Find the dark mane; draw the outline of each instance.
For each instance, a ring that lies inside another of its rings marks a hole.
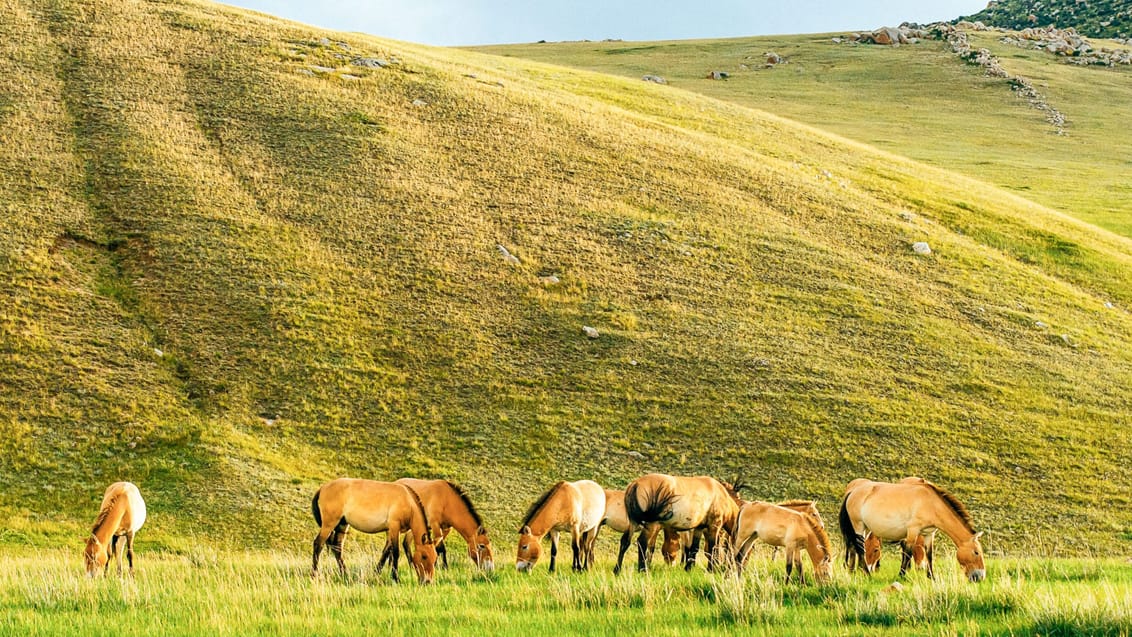
[[[424,523],[425,529],[424,539],[426,543],[431,543],[433,540],[431,532],[431,528],[425,508],[419,496],[416,491],[406,485],[402,485],[409,491],[422,517]]]
[[[544,493],[530,506],[523,519],[521,526],[527,526],[535,516],[547,502],[565,483],[563,480],[554,485]]]
[[[113,496],[104,508],[101,509],[92,527],[92,534],[97,533],[100,527],[105,523],[111,512],[115,507],[122,494],[120,493]]]
[[[931,488],[954,512],[960,519],[966,529],[973,534],[976,532],[969,512],[963,504],[951,494],[940,487],[928,481],[923,481],[924,485]]]
[[[740,478],[737,475],[734,480],[730,482],[718,479],[716,481],[723,486],[730,496],[741,507],[744,502],[739,492],[743,489],[748,487],[748,485],[744,484]]]
[[[446,481],[449,487],[460,497],[477,526],[483,527],[483,522],[481,517],[476,510],[469,497],[461,486],[450,481]]]
[[[801,513],[816,536],[824,552],[827,557],[832,557],[832,551],[830,541],[826,532],[822,526],[812,514],[806,513]]]
[[[793,499],[775,503],[779,506],[788,508],[795,507],[809,507],[814,506],[815,502],[814,500]]]

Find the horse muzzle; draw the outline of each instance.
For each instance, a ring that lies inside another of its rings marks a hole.
[[[516,564],[516,569],[520,572],[528,572],[532,569],[533,563],[526,561],[517,561]]]
[[[970,582],[976,583],[980,582],[986,578],[986,573],[985,569],[977,569],[972,571],[968,574],[968,578]]]
[[[481,562],[480,567],[485,572],[494,572],[494,562],[490,560],[486,560]]]

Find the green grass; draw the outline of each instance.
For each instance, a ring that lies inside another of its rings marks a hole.
[[[201,539],[225,549],[290,547],[310,542],[310,494],[330,477],[443,476],[465,484],[495,535],[507,536],[533,498],[556,480],[590,478],[614,488],[647,471],[742,477],[763,500],[816,496],[830,513],[849,479],[924,475],[952,490],[970,509],[992,555],[1099,555],[1128,551],[1132,543],[1132,443],[1127,413],[1132,396],[1132,243],[995,187],[727,101],[678,89],[536,63],[320,31],[248,12],[196,1],[20,0],[0,12],[0,440],[2,544],[65,547],[86,535],[105,485],[121,478],[138,483],[150,506],[145,541],[175,552]],[[354,68],[353,55],[401,60],[387,69]],[[910,244],[929,240],[933,255],[916,257]],[[502,260],[499,243],[519,257],[518,266]]]
[[[536,572],[525,576],[507,567],[488,577],[472,572],[465,559],[441,574],[438,583],[425,588],[406,581],[399,585],[371,572],[380,544],[366,541],[354,544],[347,578],[331,572],[312,582],[304,556],[284,553],[139,553],[139,569],[134,578],[86,579],[76,552],[45,551],[4,557],[0,571],[0,622],[5,632],[28,635],[293,635],[350,635],[365,632],[526,635],[547,632],[595,635],[637,633],[680,635],[702,631],[730,634],[837,635],[847,634],[1128,635],[1132,629],[1132,568],[1114,561],[1010,561],[991,564],[991,578],[978,586],[964,582],[956,570],[943,565],[937,582],[913,575],[899,592],[884,591],[895,575],[886,569],[873,579],[837,573],[831,583],[819,587],[782,583],[782,562],[758,558],[740,578],[658,566],[649,574],[628,573],[613,577],[604,561],[597,571],[586,574]],[[1100,578],[1083,583],[1061,577],[1065,571],[1100,569]]]
[[[1069,66],[1063,58],[998,43],[1001,33],[971,33],[971,46],[990,48],[1010,73],[1029,78],[1050,103],[1068,117],[1067,135],[1058,137],[1041,113],[1013,94],[1006,79],[990,78],[947,51],[944,43],[928,41],[896,48],[832,42],[837,33],[649,43],[617,42],[573,42],[477,47],[481,51],[619,75],[638,80],[645,74],[663,75],[673,88],[692,91],[792,119],[910,158],[976,178],[1126,236],[1132,236],[1132,201],[1126,189],[1132,175],[1127,159],[1117,150],[1132,143],[1132,129],[1122,124],[1132,117],[1132,69]],[[785,57],[788,63],[770,69],[763,67],[768,50]],[[705,79],[710,70],[728,71],[732,76],[724,82]],[[1118,45],[1098,40],[1097,47]]]

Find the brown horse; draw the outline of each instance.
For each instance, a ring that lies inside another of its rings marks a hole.
[[[347,572],[342,556],[344,539],[350,527],[366,533],[386,532],[388,537],[377,567],[379,574],[387,560],[390,560],[392,580],[398,581],[399,552],[398,541],[401,533],[410,530],[415,543],[411,561],[421,583],[432,583],[437,555],[424,506],[416,492],[401,484],[340,477],[321,486],[312,499],[312,514],[320,529],[313,543],[312,576],[317,576],[319,559],[324,544],[328,545],[342,573]]]
[[[494,569],[493,550],[482,519],[464,490],[457,484],[444,480],[422,480],[403,477],[395,482],[410,488],[418,494],[425,508],[426,516],[432,525],[432,532],[436,542],[436,552],[444,567],[448,567],[445,541],[450,530],[455,529],[463,538],[467,545],[470,559],[481,569],[489,572]],[[407,554],[410,539],[406,536],[403,541]]]
[[[828,580],[831,574],[832,551],[826,534],[819,519],[807,513],[775,504],[757,501],[744,504],[740,510],[735,540],[737,546],[736,563],[741,567],[745,561],[747,553],[756,539],[784,549],[786,553],[786,580],[790,580],[793,569],[797,567],[799,583],[805,583],[800,553],[803,549],[807,551],[814,569],[815,576],[819,582]]]
[[[686,553],[696,539],[693,535],[698,535],[701,540],[703,536],[703,530],[691,531],[677,531],[667,528],[663,529],[663,538],[661,551],[665,564],[671,565],[677,562],[677,560],[685,561],[686,557]]]
[[[709,558],[709,571],[730,563],[730,555],[725,546],[733,537],[740,501],[736,488],[731,485],[706,476],[694,477],[678,477],[655,473],[640,477],[629,484],[625,493],[626,508],[630,521],[642,527],[642,531],[638,538],[638,569],[645,572],[648,568],[648,547],[655,539],[657,526],[677,532],[702,529]],[[691,545],[685,555],[685,570],[691,569],[694,565],[700,537],[693,535]]]
[[[538,498],[526,512],[519,534],[516,568],[520,571],[530,571],[540,558],[542,538],[549,533],[551,540],[550,572],[555,572],[558,538],[561,531],[570,531],[572,536],[573,568],[577,571],[587,570],[593,561],[596,535],[604,518],[606,508],[604,488],[589,479],[575,482],[558,482]]]
[[[104,575],[108,570],[109,560],[117,554],[118,574],[122,574],[122,555],[117,546],[119,539],[124,537],[126,556],[130,574],[133,575],[133,547],[135,534],[142,526],[146,519],[146,506],[137,487],[129,482],[117,482],[110,485],[105,492],[98,515],[86,543],[84,554],[87,576],[95,575],[98,568],[102,568]]]
[[[870,532],[882,541],[904,542],[900,576],[905,574],[912,559],[912,551],[919,536],[931,534],[936,528],[948,536],[956,545],[956,556],[970,582],[979,582],[986,577],[985,563],[979,537],[983,534],[975,532],[968,511],[954,496],[935,485],[921,479],[907,479],[899,483],[890,483],[856,480],[849,485],[840,510],[839,523],[848,551],[855,551],[857,562],[864,563],[865,535]],[[928,557],[927,574],[929,578],[933,576],[932,561]]]

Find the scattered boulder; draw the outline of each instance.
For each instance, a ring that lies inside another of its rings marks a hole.
[[[518,265],[521,263],[519,259],[511,253],[506,247],[501,244],[497,244],[497,249],[503,257],[505,261],[509,264],[514,265]]]
[[[358,66],[366,68],[384,68],[391,64],[387,60],[380,58],[358,57],[352,59],[351,62],[354,66]]]
[[[420,107],[424,107],[428,105],[426,101],[419,99],[415,99],[411,102],[412,106],[420,108]]]
[[[360,76],[349,74],[341,74],[340,77],[341,79],[350,81],[363,79]]]
[[[890,594],[902,592],[904,590],[904,586],[899,582],[897,581],[881,589],[881,593],[886,594]]]
[[[336,69],[329,67],[321,66],[317,65],[313,65],[309,68],[314,72],[319,73],[330,73],[335,71]]]
[[[930,255],[932,252],[930,247],[927,242],[915,242],[912,246],[914,253],[918,255],[925,256]]]
[[[546,286],[551,286],[556,285],[560,283],[559,277],[552,275],[548,275],[546,276],[542,276],[538,279],[540,283]]]
[[[638,451],[633,450],[626,452],[626,456],[636,459],[641,460],[647,459],[645,455]]]
[[[643,81],[655,83],[664,85],[668,82],[662,77],[655,75],[644,75],[642,78]]]
[[[766,63],[768,66],[772,66],[780,64],[784,61],[782,57],[775,52],[771,51],[766,53]]]
[[[583,326],[582,330],[586,336],[590,339],[597,339],[600,335],[597,329],[590,326]]]
[[[726,79],[730,77],[730,73],[723,71],[713,70],[707,75],[707,79],[717,80],[721,80]]]

